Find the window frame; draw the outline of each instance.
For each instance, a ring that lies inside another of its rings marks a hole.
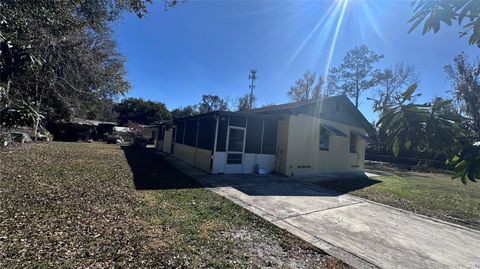
[[[319,150],[324,151],[329,151],[330,139],[330,131],[326,128],[322,126],[320,126],[319,135]],[[325,143],[322,143],[322,137],[327,139],[326,140],[326,146],[325,146],[321,144],[325,144]],[[324,132],[326,136],[322,136],[322,135]]]
[[[357,135],[352,132],[350,132],[349,143],[349,152],[352,153],[357,153],[358,141],[358,135]],[[353,144],[351,143],[354,142]]]
[[[246,127],[228,126],[227,137],[226,150],[225,148],[226,156],[225,161],[226,165],[243,165],[244,160],[246,137]],[[235,130],[242,131],[243,133],[243,142],[242,140],[243,145],[241,150],[240,151],[236,151],[236,149],[231,149],[230,146],[230,136],[231,130]],[[241,154],[241,158],[235,158],[236,156],[240,156]],[[239,162],[234,161],[239,159]]]

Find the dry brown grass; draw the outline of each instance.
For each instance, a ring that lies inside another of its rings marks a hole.
[[[138,268],[184,267],[189,268],[256,268],[260,267],[335,268],[346,268],[345,264],[225,199],[203,188],[150,153],[134,148],[121,148],[115,145],[75,143],[47,143],[35,144],[0,152],[0,268],[110,268],[115,267]],[[233,236],[240,231],[246,236]]]

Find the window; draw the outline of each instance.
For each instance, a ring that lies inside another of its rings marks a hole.
[[[204,119],[200,119],[199,122],[198,136],[197,147],[200,148],[208,150],[212,150],[213,149],[215,133],[216,124],[216,120],[213,118],[206,118]]]
[[[320,150],[324,150],[328,151],[329,149],[329,137],[330,135],[328,130],[324,127],[320,127],[320,141],[319,146]]]
[[[197,132],[197,120],[188,120],[190,121],[186,121],[185,128],[184,140],[184,144],[190,146],[196,146]]]
[[[232,126],[242,127],[246,127],[246,119],[245,117],[237,116],[233,116],[233,115],[229,117],[229,125]]]
[[[262,135],[263,125],[263,121],[262,119],[252,118],[248,118],[246,133],[245,152],[248,153],[261,153],[261,149],[262,143],[261,145]]]
[[[216,151],[223,152],[225,151],[226,147],[227,134],[228,126],[228,120],[227,116],[221,116],[219,119],[218,133],[217,138],[217,144]]]
[[[183,139],[185,126],[185,122],[183,121],[177,123],[177,129],[175,142],[181,144],[185,143],[184,142]]]
[[[262,154],[275,154],[276,150],[277,127],[277,121],[275,120],[269,120],[265,119],[264,121],[263,140]]]
[[[350,153],[356,153],[357,151],[357,135],[353,133],[350,133]]]

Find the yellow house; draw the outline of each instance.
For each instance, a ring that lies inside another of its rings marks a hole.
[[[372,128],[370,124],[346,96],[333,96],[310,101],[271,106],[242,112],[217,111],[174,120],[159,127],[158,149],[175,156],[197,167],[214,174],[223,173],[247,173],[276,171],[289,176],[313,174],[361,172],[364,166],[364,159],[367,136],[367,129]]]
[[[275,170],[286,175],[299,175],[329,173],[339,173],[362,172],[364,167],[364,158],[367,139],[367,130],[372,128],[372,126],[346,96],[333,96],[311,101],[278,105],[252,110],[251,112],[278,116],[277,144]]]

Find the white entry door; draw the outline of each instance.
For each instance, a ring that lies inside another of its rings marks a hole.
[[[225,169],[225,173],[242,173],[243,169],[244,158],[245,138],[246,129],[241,127],[235,127],[229,126],[227,136],[228,137],[227,142],[226,160]]]

